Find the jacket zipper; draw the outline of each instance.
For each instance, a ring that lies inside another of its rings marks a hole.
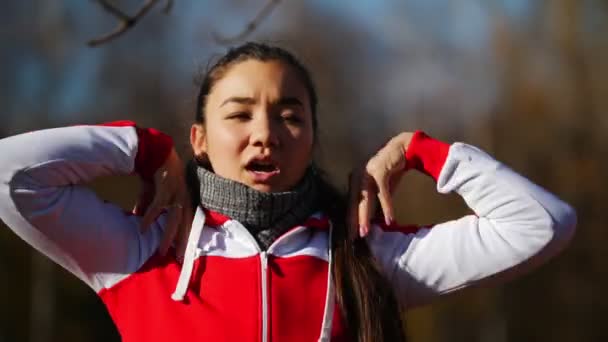
[[[262,341],[267,342],[268,338],[268,301],[267,276],[268,260],[268,256],[267,252],[260,252],[261,266],[261,275],[262,307]]]
[[[280,237],[272,243],[266,251],[262,251],[259,245],[253,236],[243,227],[239,227],[238,230],[241,230],[249,239],[259,252],[260,254],[261,282],[262,320],[262,342],[268,342],[268,277],[267,273],[268,271],[268,257],[271,251],[280,241],[289,236],[301,231],[304,228],[296,228]]]

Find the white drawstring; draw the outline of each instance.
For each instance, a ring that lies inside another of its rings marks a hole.
[[[191,276],[196,255],[196,251],[205,222],[205,215],[202,209],[198,206],[194,219],[188,241],[183,264],[175,291],[171,297],[174,301],[180,301],[184,298]],[[328,241],[328,261],[327,284],[327,288],[324,312],[319,342],[325,342],[330,341],[335,302],[335,291],[332,279],[332,271],[333,255],[331,246],[332,242],[332,237],[333,227],[330,222]]]
[[[330,221],[329,229],[328,244],[328,261],[327,284],[327,288],[324,312],[323,321],[321,329],[321,333],[318,342],[325,342],[330,341],[331,337],[333,314],[334,316],[335,294],[335,290],[333,285],[332,276],[332,261],[333,257],[332,248],[332,238],[333,226]]]
[[[193,269],[193,265],[196,257],[196,252],[205,222],[205,215],[200,206],[197,209],[188,239],[182,267],[175,291],[171,297],[174,301],[182,301],[184,297],[188,287]]]

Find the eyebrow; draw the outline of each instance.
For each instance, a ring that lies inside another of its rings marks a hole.
[[[283,97],[276,101],[271,102],[274,105],[293,106],[297,106],[304,107],[303,103],[297,98],[293,97]],[[249,105],[254,104],[257,102],[254,98],[248,97],[231,97],[222,102],[221,107],[228,103],[233,103],[244,104]]]

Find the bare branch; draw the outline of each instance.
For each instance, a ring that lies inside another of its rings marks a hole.
[[[119,23],[115,29],[109,33],[97,38],[93,39],[88,42],[89,46],[94,47],[108,42],[123,34],[131,28],[136,25],[139,20],[149,12],[149,11],[159,0],[147,0],[138,10],[134,16],[130,16],[106,0],[97,0],[104,10],[116,17],[119,21]],[[173,0],[167,0],[163,12],[167,14],[170,12],[173,4]]]
[[[258,13],[245,27],[240,33],[232,37],[226,37],[222,36],[215,32],[212,32],[212,36],[215,41],[219,44],[224,45],[230,45],[243,40],[246,37],[256,30],[263,20],[265,20],[279,4],[280,0],[269,0],[265,5]]]
[[[133,26],[133,22],[127,21],[123,21],[116,27],[114,31],[100,37],[88,41],[88,45],[91,47],[95,47],[108,42],[126,32],[129,28]]]
[[[98,2],[102,7],[105,10],[111,14],[115,16],[120,20],[124,20],[125,21],[130,20],[130,17],[112,4],[105,0],[98,0]]]
[[[133,19],[136,20],[142,17],[156,4],[158,0],[147,0],[142,6],[136,13]]]

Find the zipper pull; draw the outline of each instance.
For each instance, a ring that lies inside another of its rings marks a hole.
[[[262,268],[265,272],[267,270],[268,266],[268,257],[267,252],[261,252],[260,255],[262,264]]]
[[[268,342],[268,299],[267,276],[268,260],[268,256],[266,251],[260,252],[261,270],[261,289],[262,311],[262,342]]]

